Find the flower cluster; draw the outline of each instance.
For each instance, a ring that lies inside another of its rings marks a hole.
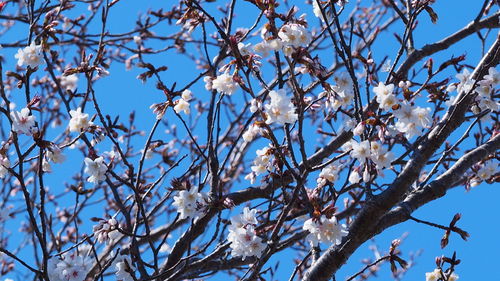
[[[7,157],[7,156],[0,153],[0,179],[4,178],[6,175],[8,171],[7,169],[10,168],[10,161]]]
[[[392,161],[394,161],[395,157],[393,152],[392,151],[388,151],[387,147],[382,146],[382,144],[378,142],[374,141],[373,140],[370,144],[370,158],[376,165],[377,170],[382,171],[382,169],[386,168],[391,166]]]
[[[392,84],[385,85],[381,82],[379,82],[379,85],[373,89],[373,90],[376,95],[376,100],[379,104],[380,108],[384,109],[385,110],[391,110],[393,106],[397,104],[397,102],[398,102],[396,97],[393,93],[394,89],[394,85]]]
[[[234,76],[229,74],[230,73],[226,72],[218,76],[213,80],[209,83],[211,83],[211,88],[215,90],[220,93],[228,95],[232,95],[239,87],[238,83],[234,80]]]
[[[326,103],[326,107],[336,110],[342,106],[346,107],[351,104],[354,97],[353,82],[351,78],[347,72],[344,72],[334,77],[336,84],[331,87],[333,94],[328,96]],[[318,97],[322,98],[326,93],[325,91]]]
[[[57,163],[63,163],[66,159],[60,148],[56,145],[51,145],[53,146],[50,146],[45,155],[42,165],[43,171],[47,172],[51,172],[51,167],[50,162]]]
[[[99,157],[93,160],[89,158],[84,158],[84,162],[86,166],[84,172],[88,174],[90,176],[87,180],[87,181],[92,183],[97,184],[105,179],[105,174],[108,168],[104,162],[104,158],[103,157]]]
[[[116,271],[115,275],[117,280],[126,281],[131,281],[136,280],[133,276],[135,270],[136,270],[131,261],[129,257],[125,255],[121,255],[115,260],[114,265]]]
[[[493,99],[493,92],[494,88],[500,85],[500,74],[495,68],[491,67],[488,72],[488,74],[484,76],[484,79],[478,82],[479,86],[474,90],[477,94],[476,101],[478,105],[481,110],[485,110],[498,111],[499,107],[499,103]]]
[[[354,140],[349,141],[351,142],[345,144],[344,147],[345,150],[351,150],[349,155],[353,158],[355,158],[361,163],[359,164],[364,164],[371,156],[370,143],[367,139],[361,142],[358,142]]]
[[[350,151],[350,157],[357,159],[362,166],[370,160],[375,163],[378,174],[382,174],[383,169],[390,166],[395,157],[393,151],[388,151],[387,147],[382,146],[381,142],[364,140],[364,141],[359,142],[352,140],[342,147],[344,151]],[[354,183],[358,183],[361,179],[356,169],[352,171],[349,177],[349,182]],[[363,175],[363,179],[366,183],[371,179],[370,170],[368,169],[369,165],[366,165]]]
[[[255,124],[251,124],[248,128],[243,134],[242,137],[245,142],[251,142],[257,135],[261,133],[262,129],[259,125]]]
[[[34,41],[32,41],[31,44],[23,49],[19,49],[15,57],[18,61],[18,66],[26,65],[32,67],[30,68],[34,68],[42,64],[43,64],[42,47],[42,45],[36,45]]]
[[[190,191],[184,190],[180,191],[177,196],[174,196],[174,201],[172,205],[177,208],[178,213],[180,214],[179,218],[182,219],[191,217],[192,218],[196,218],[202,215],[204,208],[206,204],[206,195],[203,194],[197,191],[196,187],[191,187]]]
[[[75,74],[71,74],[71,75],[64,76],[66,75],[61,76],[60,81],[60,85],[62,89],[72,91],[72,92],[76,90],[78,82],[78,76]]]
[[[297,47],[304,46],[308,45],[311,41],[311,35],[304,25],[296,23],[287,23],[280,28],[277,39],[274,35],[269,37],[265,35],[269,32],[267,27],[262,28],[261,32],[261,36],[263,39],[263,41],[255,45],[252,49],[257,53],[262,54],[263,57],[266,57],[272,52],[283,50],[284,54],[288,56],[293,52],[293,47]]]
[[[306,239],[311,242],[312,245],[317,245],[320,243],[332,243],[335,245],[340,245],[342,238],[348,234],[347,228],[345,224],[339,224],[335,215],[328,219],[326,216],[322,215],[319,219],[313,218],[306,220],[303,226],[303,229],[309,231],[309,234]]]
[[[262,239],[256,235],[255,226],[258,222],[256,216],[257,209],[250,210],[248,207],[245,207],[242,214],[231,217],[231,224],[229,227],[228,241],[232,243],[230,244],[231,250],[232,257],[241,256],[243,260],[248,256],[253,256],[260,257],[266,246]]]
[[[394,127],[400,132],[405,134],[406,138],[410,139],[414,136],[417,136],[421,134],[421,128],[428,128],[431,124],[432,121],[430,115],[431,110],[429,107],[423,108],[418,106],[414,107],[409,104],[405,102],[400,105],[399,109],[395,110],[393,114],[398,119]]]
[[[283,44],[281,40],[279,39],[271,39],[269,40],[263,40],[262,42],[255,44],[253,50],[258,53],[262,54],[263,58],[269,56],[270,52],[278,51],[282,49],[283,48]]]
[[[333,163],[329,165],[322,169],[317,180],[318,187],[321,187],[327,184],[327,182],[333,183],[338,179],[339,175],[339,173],[342,167],[337,163]]]
[[[279,38],[281,39],[284,45],[289,45],[295,47],[305,46],[311,42],[311,36],[308,30],[303,25],[295,23],[289,23],[282,26],[278,33]]]
[[[86,276],[90,270],[92,265],[92,261],[87,255],[90,249],[86,249],[80,250],[76,252],[68,252],[64,254],[59,258],[53,257],[48,260],[48,273],[50,281],[81,281],[85,280]]]
[[[446,278],[443,273],[441,269],[436,268],[434,271],[426,273],[425,275],[426,277],[426,281],[435,281],[442,280],[455,281],[459,279],[459,276],[454,273],[449,274]]]
[[[313,10],[314,15],[320,19],[324,21],[323,16],[321,12],[321,8],[320,5],[323,5],[321,4],[327,2],[323,0],[312,0]],[[336,3],[337,5],[341,7],[345,5],[348,1],[349,0],[337,0]],[[327,14],[328,19],[332,18]],[[325,8],[325,13],[327,12]]]
[[[490,161],[492,160],[485,162],[481,168],[476,172],[477,176],[482,180],[486,180],[490,179],[493,175],[495,175],[498,168],[498,163],[495,161]]]
[[[18,111],[14,111],[10,113],[10,116],[12,120],[12,131],[13,131],[19,134],[24,134],[30,136],[37,131],[35,120],[35,116],[31,115],[30,114],[30,110],[27,108],[23,108],[20,112]]]
[[[270,168],[269,166],[271,162],[271,155],[272,157],[271,148],[269,147],[264,147],[264,148],[257,150],[256,153],[257,155],[253,162],[253,164],[251,167],[252,172],[245,177],[245,179],[250,180],[251,184],[254,184],[256,176],[266,173]]]
[[[266,123],[270,124],[275,122],[282,125],[286,123],[293,123],[298,120],[298,116],[296,112],[295,114],[296,108],[292,102],[290,97],[286,96],[286,93],[284,89],[280,89],[276,91],[269,91],[269,95],[271,99],[270,103],[264,106],[266,111],[267,116]]]
[[[89,120],[89,115],[85,113],[83,113],[81,108],[80,107],[76,109],[78,110],[71,110],[70,112],[71,118],[69,124],[70,133],[71,132],[83,132],[90,126],[94,124]]]
[[[189,102],[192,98],[192,92],[189,90],[187,89],[183,91],[180,99],[176,101],[176,105],[174,107],[174,111],[179,114],[181,111],[185,113],[184,114],[188,115],[190,112],[190,106]]]
[[[121,235],[117,228],[118,228],[118,223],[116,219],[112,218],[107,220],[101,219],[100,219],[98,224],[93,226],[93,231],[96,238],[99,243],[104,243],[108,244],[121,237]]]

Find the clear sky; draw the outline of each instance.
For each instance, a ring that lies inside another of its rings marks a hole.
[[[482,184],[467,192],[462,186],[452,190],[443,198],[430,203],[415,212],[414,217],[447,226],[456,213],[463,214],[458,226],[470,234],[469,241],[464,241],[456,234],[452,234],[449,244],[443,251],[440,247],[440,240],[444,232],[431,227],[413,222],[407,222],[394,227],[364,244],[349,260],[347,265],[338,272],[336,280],[343,280],[363,267],[361,260],[365,258],[374,259],[370,246],[376,245],[382,253],[388,252],[391,240],[405,236],[401,248],[403,252],[402,257],[409,260],[410,255],[415,255],[413,264],[403,280],[425,280],[425,272],[431,272],[435,268],[434,257],[442,255],[451,256],[455,250],[462,263],[455,269],[461,280],[493,280],[491,276],[497,265],[496,258],[500,247],[497,239],[500,227],[496,222],[500,207],[497,201],[500,196],[499,186]],[[143,83],[135,77],[143,70],[135,68],[126,72],[124,65],[114,62],[109,70],[111,75],[96,83],[95,89],[103,111],[108,114],[121,116],[125,121],[132,110],[136,112],[138,129],[148,132],[155,121],[155,117],[149,108],[151,104],[163,101],[164,97],[154,86],[153,80]],[[415,44],[417,48],[440,39],[452,33],[474,19],[480,6],[476,4],[471,8],[473,1],[462,0],[450,1],[440,0],[432,6],[439,17],[436,24],[431,23],[430,19],[424,14],[420,16],[418,26],[415,32]],[[137,17],[149,8],[170,7],[169,1],[147,0],[121,0],[111,11],[108,28],[113,33],[125,32],[134,27]],[[162,55],[154,58],[154,63],[167,65],[170,69],[160,75],[168,85],[177,82],[181,85],[195,77],[199,72],[191,61],[177,55]],[[472,36],[433,59],[443,60],[452,56],[467,55],[467,63],[473,65],[478,62],[481,53],[478,36]],[[47,177],[47,186],[61,188],[67,169],[81,169],[82,155],[68,151],[68,160],[64,167],[53,166],[55,171]],[[401,25],[396,25],[382,36],[387,37],[373,49],[375,59],[380,59],[386,56],[394,60],[397,43],[392,33],[402,34]],[[268,265],[273,265],[273,261],[280,261],[275,280],[287,280],[295,265],[292,261],[293,256],[290,251],[286,251],[272,258]],[[254,18],[249,16],[245,9],[249,4],[243,1],[237,1],[235,27],[242,26],[247,27],[252,24]],[[0,37],[0,44],[4,45],[25,38],[26,26],[20,26]],[[18,48],[6,48],[0,50],[5,60],[4,69],[13,69],[15,63],[14,54]],[[299,13],[307,13],[311,26],[318,22],[313,16],[311,6],[305,4],[303,0],[287,1],[301,8]],[[10,242],[20,239],[14,235],[24,217],[19,216],[5,225],[5,230],[11,234]],[[378,275],[370,280],[390,280],[389,266],[386,264]],[[202,95],[206,93],[201,82],[192,88],[194,95]],[[225,1],[205,4],[213,12],[218,5],[222,5]],[[171,32],[167,27],[159,27],[154,30],[167,34]],[[104,142],[100,147],[101,151],[109,150],[111,144]],[[82,231],[90,232],[92,223],[82,226]],[[22,280],[20,276],[11,274],[4,276],[17,280]],[[29,253],[21,251],[20,255],[29,260]],[[145,140],[145,136],[134,145],[141,146]],[[464,143],[463,148],[471,148],[471,143]],[[454,77],[455,72],[447,72],[448,77]],[[177,124],[181,135],[186,135],[181,130],[181,124]],[[88,212],[85,216],[101,215]],[[159,43],[151,43],[155,47],[160,47]],[[180,172],[185,166],[181,166],[176,171]],[[156,137],[162,138],[162,130]],[[64,203],[72,204],[71,198]],[[173,114],[165,117],[173,119]],[[77,160],[72,163],[73,155]],[[174,242],[175,235],[169,242]],[[325,51],[325,59],[329,56]],[[256,145],[253,149],[261,148]]]

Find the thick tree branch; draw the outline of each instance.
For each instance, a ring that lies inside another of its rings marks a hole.
[[[411,67],[424,58],[440,51],[444,50],[448,48],[459,41],[475,33],[480,30],[486,28],[496,28],[500,27],[499,20],[500,12],[498,12],[480,21],[472,21],[466,26],[460,30],[449,36],[435,43],[425,45],[422,49],[415,50],[411,53],[401,65],[396,72],[395,77],[400,79],[404,79]]]

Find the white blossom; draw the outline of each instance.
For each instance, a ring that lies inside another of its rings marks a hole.
[[[51,170],[49,161],[55,163],[63,163],[66,159],[60,148],[56,145],[52,145],[47,151],[45,155],[45,157],[42,166],[45,165],[46,167],[42,170],[46,171],[50,171]]]
[[[87,256],[88,251],[80,250],[73,252],[68,252],[64,254],[60,257],[55,256],[49,259],[48,264],[48,269],[49,279],[52,281],[81,281],[85,280],[86,276],[89,272],[91,268],[92,264],[92,260]]]
[[[183,99],[179,99],[174,107],[174,111],[179,114],[181,112],[185,112],[183,113],[187,115],[190,114],[190,106],[189,102],[188,102]]]
[[[204,196],[201,192],[200,194],[195,187],[191,187],[190,191],[184,190],[180,191],[177,196],[174,196],[174,202],[171,204],[176,207],[181,219],[188,218],[188,217],[195,218],[199,217],[202,213],[204,206],[206,205]]]
[[[253,164],[251,167],[252,172],[256,174],[257,175],[263,174],[263,173],[267,172],[267,168],[270,162],[271,156],[269,152],[269,146],[264,148],[256,151],[257,157],[254,159]]]
[[[269,95],[271,99],[270,103],[265,105],[265,108],[267,116],[266,123],[270,124],[275,122],[282,125],[286,123],[294,123],[298,118],[295,107],[292,102],[290,97],[286,96],[286,93],[284,89],[280,89],[276,91],[269,91]]]
[[[356,184],[360,182],[362,178],[360,176],[358,172],[359,171],[353,170],[350,174],[348,180],[351,184]]]
[[[8,159],[6,155],[0,154],[0,179],[5,178],[5,177],[8,172],[8,170],[6,169],[10,168],[10,160]]]
[[[252,209],[251,211],[249,207],[245,207],[242,214],[231,217],[231,227],[235,227],[238,228],[246,226],[244,225],[252,224],[254,225],[258,223],[257,216],[256,218],[257,210],[258,209]]]
[[[72,110],[70,111],[71,119],[70,118],[69,126],[70,132],[81,132],[86,130],[89,126],[93,125],[93,124],[89,119],[89,115],[85,113],[83,113],[81,108],[79,106],[76,110]]]
[[[266,246],[262,239],[256,235],[255,226],[258,222],[256,216],[257,209],[250,210],[248,207],[245,207],[242,215],[237,215],[231,218],[231,224],[229,227],[228,241],[231,242],[230,246],[232,251],[231,252],[233,257],[241,256],[243,260],[249,256],[253,256],[260,257]]]
[[[436,281],[440,280],[455,281],[459,279],[459,276],[454,273],[449,274],[449,276],[446,274],[447,278],[445,277],[440,269],[437,268],[433,270],[435,271],[429,272],[428,271],[425,275],[426,277],[426,281]]]
[[[186,89],[182,92],[181,97],[181,98],[187,102],[189,102],[192,98],[192,92],[188,89]]]
[[[488,109],[494,112],[494,111],[498,111],[499,107],[500,107],[500,103],[493,100],[494,99],[487,98],[483,98],[479,100],[479,104],[478,105],[482,110],[486,110]]]
[[[61,76],[60,81],[61,88],[62,88],[65,90],[75,91],[77,87],[78,83],[78,76],[75,74],[70,74],[72,75],[64,76],[66,75]]]
[[[401,132],[405,134],[408,139],[412,138],[413,136],[421,134],[421,128],[425,128],[429,127],[432,121],[430,115],[431,109],[429,108],[414,107],[405,102],[400,105],[399,109],[394,111],[394,116],[398,119],[395,125],[396,129]]]
[[[305,46],[311,42],[311,36],[307,29],[302,25],[294,23],[288,23],[281,27],[278,33],[279,38],[286,44],[295,47]]]
[[[86,166],[84,172],[88,174],[90,176],[87,180],[87,181],[92,183],[97,184],[105,179],[105,174],[107,170],[107,166],[104,162],[104,158],[103,157],[99,157],[93,160],[89,158],[85,158],[84,161]]]
[[[427,272],[425,275],[426,277],[426,281],[436,281],[441,277],[441,273],[439,269],[435,269],[435,270],[431,272]]]
[[[488,71],[488,74],[484,76],[484,79],[479,83],[483,85],[486,84],[491,86],[494,87],[498,86],[500,83],[500,72],[497,71],[494,67],[490,67]]]
[[[32,67],[30,68],[34,68],[42,64],[43,64],[42,45],[36,45],[34,41],[32,41],[31,44],[23,49],[19,49],[15,57],[18,61],[17,65],[19,66],[26,65]]]
[[[238,45],[238,49],[241,55],[243,56],[250,55],[251,53],[251,43],[243,44],[245,43],[239,42]]]
[[[208,91],[212,91],[213,89],[213,81],[212,77],[207,76],[206,75],[203,79],[205,83],[205,89]]]
[[[248,129],[243,133],[242,137],[245,142],[250,142],[260,133],[261,129],[258,125],[254,124],[253,124],[248,127]]]
[[[394,104],[395,105],[397,103],[397,99],[393,93],[394,89],[394,85],[392,84],[385,85],[381,82],[379,82],[378,86],[373,88],[373,90],[376,95],[376,99],[382,109],[386,110],[390,110]]]
[[[370,155],[371,160],[375,163],[378,170],[382,170],[384,168],[389,167],[391,166],[391,162],[394,161],[395,157],[393,152],[392,151],[388,151],[388,149],[377,142],[371,142],[371,157]]]
[[[332,87],[334,94],[330,96],[327,102],[326,107],[330,107],[334,110],[336,110],[343,105],[345,107],[351,104],[354,97],[353,82],[350,76],[347,72],[343,72],[333,78],[337,84]]]
[[[320,19],[324,21],[323,16],[322,14],[320,4],[319,6],[318,1],[314,0],[312,0],[313,10],[314,15]]]
[[[254,99],[252,99],[250,108],[250,112],[254,113],[261,108],[261,104],[258,100]]]
[[[359,143],[357,141],[353,140],[349,143],[351,143],[351,147],[352,149],[350,153],[351,157],[356,158],[361,164],[365,163],[368,158],[369,160],[371,156],[370,143],[367,139]]]
[[[468,69],[464,68],[463,72],[456,75],[455,77],[460,81],[458,85],[457,86],[457,90],[459,93],[463,91],[466,92],[468,92],[472,87],[474,83],[473,82],[470,78],[471,76],[471,74]]]
[[[359,136],[363,133],[365,128],[365,123],[363,122],[361,122],[356,125],[356,126],[353,130],[353,132],[352,130],[354,136]]]
[[[332,243],[335,245],[340,245],[342,238],[348,234],[347,228],[345,224],[339,224],[335,216],[333,216],[329,219],[322,215],[320,219],[315,219],[313,218],[306,220],[303,226],[303,229],[309,231],[309,234],[306,239],[311,242],[312,245],[317,245],[320,243]]]
[[[339,164],[334,162],[335,163],[330,164],[322,169],[317,180],[318,187],[319,186],[324,186],[327,182],[334,183],[338,178],[341,167]]]
[[[98,224],[93,226],[93,231],[94,235],[99,243],[104,243],[108,244],[121,237],[121,233],[117,230],[118,224],[118,222],[113,218],[107,220],[101,219]]]
[[[486,180],[490,179],[493,175],[495,175],[498,168],[498,163],[495,161],[490,160],[490,161],[485,162],[481,168],[477,171],[477,176],[482,180]]]
[[[10,116],[12,120],[12,131],[13,131],[19,134],[25,134],[29,136],[30,136],[36,131],[35,122],[35,116],[31,115],[30,114],[30,110],[27,108],[23,108],[20,112],[18,111],[14,111],[10,113]]]
[[[128,256],[122,255],[113,263],[116,270],[115,275],[117,280],[126,281],[132,281],[135,279],[131,276],[134,275],[134,271],[136,270],[132,263],[130,258]]]
[[[220,93],[228,95],[232,95],[239,87],[238,83],[234,82],[233,75],[231,75],[227,72],[225,72],[212,81],[212,83],[211,87],[216,90]]]

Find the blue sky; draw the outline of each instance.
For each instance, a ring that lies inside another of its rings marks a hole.
[[[451,256],[454,250],[463,262],[455,269],[462,280],[491,280],[491,271],[496,265],[495,258],[500,246],[495,242],[500,230],[500,226],[494,223],[500,208],[496,201],[500,194],[497,186],[481,184],[467,193],[462,186],[451,190],[446,197],[432,202],[412,214],[417,218],[447,225],[456,213],[463,214],[458,226],[467,231],[472,236],[466,243],[457,234],[452,234],[449,245],[443,250],[439,248],[443,231],[410,221],[396,226],[362,245],[337,274],[337,280],[343,280],[363,267],[361,259],[374,257],[369,249],[369,245],[377,245],[382,252],[388,251],[391,241],[407,234],[401,247],[403,258],[408,258],[410,253],[419,253],[414,264],[403,280],[424,280],[424,274],[435,269],[434,257],[442,255]],[[147,132],[156,120],[149,107],[153,103],[163,101],[163,95],[155,89],[153,80],[143,83],[135,78],[143,70],[135,68],[127,72],[122,64],[112,63],[110,70],[110,76],[97,82],[95,86],[97,96],[104,112],[113,115],[120,115],[126,120],[128,113],[135,110],[139,128]],[[457,1],[438,1],[433,7],[439,17],[437,24],[432,23],[427,15],[423,14],[419,17],[419,23],[415,33],[415,44],[417,48],[442,38],[452,33],[472,20],[476,15],[480,5],[476,5],[471,10],[471,1],[459,0]],[[111,10],[108,27],[111,32],[116,33],[128,31],[133,28],[137,17],[149,8],[170,7],[167,1],[144,0],[139,3],[131,0],[122,0]],[[154,57],[155,63],[169,66],[168,70],[160,75],[168,85],[177,82],[181,85],[195,77],[199,72],[191,61],[181,56],[168,54]],[[476,36],[471,36],[454,47],[433,58],[437,61],[467,53],[467,63],[474,65],[480,58],[479,41]],[[402,33],[401,25],[396,25],[380,38],[384,38],[373,48],[375,60],[388,56],[393,59],[395,54],[394,46],[397,42],[391,32]],[[292,261],[289,250],[272,258],[268,265],[274,265],[273,260],[280,260],[280,265],[274,279],[287,280],[295,265]],[[247,27],[253,23],[253,17],[247,15],[248,3],[238,1],[236,10],[235,27],[242,26]],[[61,179],[65,174],[65,169],[54,165],[54,173],[47,176],[49,186],[59,188]],[[4,44],[23,37],[21,32],[26,32],[26,26],[21,26],[0,38],[0,43]],[[299,6],[300,10],[298,14],[307,13],[311,25],[318,21],[312,16],[312,8],[300,0],[289,2]],[[4,48],[1,52],[7,61],[3,69],[13,69],[15,62],[13,55],[17,49]],[[374,280],[390,280],[390,273],[387,265],[382,270]],[[12,233],[16,233],[21,217],[15,219],[5,228]],[[200,83],[191,88],[196,96],[207,93]],[[205,5],[213,11],[226,1],[218,1]],[[167,34],[173,30],[165,26],[155,30]],[[100,147],[101,151],[109,150],[110,144],[105,142]],[[69,163],[71,169],[79,169],[82,165]],[[136,147],[142,146],[145,139],[137,140]],[[156,138],[162,138],[164,128],[157,133]],[[472,144],[465,142],[462,147],[470,148]],[[453,77],[455,72],[445,72],[449,77]],[[163,43],[151,43],[157,48]],[[90,231],[91,223],[83,227]],[[75,154],[74,158],[83,159],[81,155]],[[153,57],[146,56],[146,60],[153,60]],[[68,152],[68,159],[72,157],[72,152]],[[9,275],[5,277],[15,278],[19,276]],[[16,241],[16,237],[12,236],[11,241]],[[215,55],[215,51],[211,50],[211,55]],[[174,118],[172,114],[165,118]],[[30,253],[24,252],[26,258]],[[87,216],[95,215],[87,212]],[[183,166],[175,171],[181,171]],[[257,145],[253,149],[261,148]]]

